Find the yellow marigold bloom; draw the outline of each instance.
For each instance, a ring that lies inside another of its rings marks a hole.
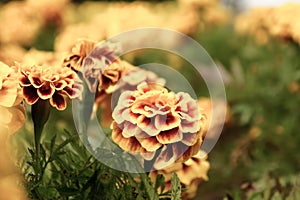
[[[135,67],[128,63],[128,62],[121,60],[117,60],[105,68],[103,72],[100,76],[99,78],[98,91],[97,90],[93,108],[93,112],[92,116],[95,116],[99,109],[100,108],[104,109],[103,110],[101,117],[101,124],[107,127],[109,127],[112,121],[112,115],[111,94],[117,90],[119,86],[122,79],[126,73]]]
[[[112,124],[112,140],[116,143],[123,149],[128,152],[141,154],[144,159],[149,160],[155,159],[154,168],[159,169],[180,160],[186,160],[198,152],[202,139],[202,130],[204,118],[198,107],[197,102],[190,97],[187,93],[180,92],[176,94],[172,92],[168,92],[165,88],[155,85],[148,85],[142,82],[135,91],[126,91],[122,93],[112,115],[114,120]],[[156,152],[160,153],[155,157]]]
[[[21,103],[19,102],[21,101],[16,102],[18,99],[19,91],[18,78],[16,69],[12,68],[1,62],[0,63],[0,106],[11,107],[14,105]]]
[[[208,177],[207,175],[210,165],[207,160],[207,156],[204,151],[199,151],[198,153],[186,161],[184,162],[177,162],[167,167],[160,170],[149,172],[149,176],[154,184],[158,174],[162,174],[165,179],[165,188],[163,192],[170,190],[172,186],[171,181],[173,173],[176,173],[183,187],[187,189],[182,192],[182,199],[193,199],[196,195],[198,187],[201,181],[207,181]]]
[[[1,132],[8,133],[14,133],[22,127],[25,122],[25,109],[23,105],[21,105],[22,100],[21,91],[20,87],[19,87],[17,71],[16,69],[8,66],[0,61],[0,128]]]
[[[112,118],[111,116],[112,112],[111,108],[116,105],[111,105],[112,98],[110,94],[114,92],[113,99],[114,100],[119,97],[121,93],[127,90],[132,90],[130,91],[136,90],[138,85],[143,82],[145,82],[148,84],[154,84],[162,86],[166,85],[165,84],[165,80],[161,78],[157,77],[155,73],[136,67],[125,61],[121,60],[117,60],[112,64],[105,69],[100,79],[99,88],[100,89],[96,96],[94,107],[94,113],[98,111],[99,107],[103,109],[103,112],[101,116],[101,123],[109,126],[112,122]]]
[[[19,81],[23,91],[23,95],[27,103],[31,105],[35,103],[40,99],[46,100],[49,99],[51,105],[59,110],[64,110],[66,107],[66,101],[65,96],[73,99],[81,96],[82,86],[75,81],[77,74],[70,69],[63,67],[40,66],[36,65],[29,66],[25,65],[19,65],[20,77]]]
[[[106,89],[104,85],[108,86],[107,80],[102,78],[109,77],[111,78],[108,80],[113,80],[115,76],[119,77],[119,72],[122,71],[118,63],[118,58],[117,53],[119,50],[119,46],[116,44],[107,41],[103,41],[95,45],[94,49],[89,54],[89,55],[84,58],[80,71],[83,75],[83,77],[87,83],[88,86],[91,92],[97,92],[97,88],[100,92],[102,89]]]

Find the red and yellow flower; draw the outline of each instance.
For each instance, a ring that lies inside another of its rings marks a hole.
[[[18,130],[24,125],[25,121],[25,108],[21,103],[22,101],[21,88],[19,87],[17,70],[13,67],[10,67],[0,61],[0,133],[10,133],[10,134],[14,133]]]
[[[40,99],[45,100],[49,100],[51,105],[59,110],[64,110],[66,107],[66,97],[73,99],[81,96],[82,87],[76,80],[77,74],[70,69],[63,67],[40,66],[36,65],[29,66],[25,65],[23,66],[19,66],[20,75],[20,79],[19,79],[21,87],[22,87],[23,95],[27,103],[31,105],[36,103]]]
[[[176,173],[180,181],[182,186],[186,189],[182,193],[182,199],[193,199],[196,195],[198,187],[200,182],[209,180],[207,175],[210,165],[207,160],[207,156],[205,152],[200,151],[188,160],[184,162],[177,162],[167,167],[160,170],[155,171],[151,171],[149,174],[150,179],[155,183],[156,178],[158,174],[163,174],[165,181],[165,187],[163,192],[166,192],[172,188],[171,180],[173,173]]]
[[[146,160],[154,160],[153,168],[159,169],[178,161],[185,161],[198,152],[202,141],[204,117],[201,113],[198,106],[197,101],[191,98],[189,94],[182,92],[177,93],[169,92],[163,87],[156,85],[149,85],[143,83],[138,86],[136,91],[126,91],[121,94],[117,105],[114,109],[112,116],[114,120],[112,124],[112,137],[113,141],[126,151],[135,154],[140,154]]]

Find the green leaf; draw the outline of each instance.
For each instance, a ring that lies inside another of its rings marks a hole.
[[[150,184],[150,180],[148,176],[145,174],[140,174],[141,178],[147,194],[149,199],[154,200],[158,200],[159,198],[159,197],[156,191],[152,185]]]
[[[173,173],[173,175],[171,181],[172,184],[171,197],[172,200],[180,200],[181,198],[181,189],[182,187],[179,179],[176,173]]]
[[[165,179],[163,175],[162,174],[158,174],[156,178],[155,187],[156,192],[160,186],[161,189],[161,194],[164,190],[165,186]]]

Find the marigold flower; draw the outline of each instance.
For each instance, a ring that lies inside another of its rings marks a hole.
[[[81,71],[86,82],[91,92],[96,92],[98,86],[98,90],[100,90],[104,88],[100,88],[107,82],[101,78],[111,76],[111,78],[115,76],[118,70],[114,70],[119,68],[119,64],[113,63],[117,61],[117,56],[116,54],[119,50],[119,46],[116,44],[105,41],[101,41],[103,42],[98,43],[90,54],[84,58],[83,63],[81,69]],[[105,72],[106,70],[106,75],[102,76]],[[111,74],[112,70],[115,74]],[[98,81],[99,83],[99,88],[98,85]]]
[[[1,62],[0,63],[0,106],[11,107],[20,103],[19,92],[20,88],[18,86],[17,76],[17,72],[16,69],[12,68]]]
[[[59,67],[41,66],[35,65],[29,66],[25,65],[23,66],[19,66],[20,73],[21,75],[20,80],[20,84],[22,88],[23,95],[27,103],[31,105],[35,103],[40,99],[46,100],[49,99],[51,105],[59,110],[64,110],[66,107],[66,102],[65,97],[72,99],[76,98],[81,96],[82,87],[79,83],[75,82],[76,77],[76,73],[69,68]]]
[[[83,63],[83,60],[91,53],[94,48],[96,44],[96,42],[91,40],[80,40],[80,42],[74,45],[76,46],[72,47],[70,52],[68,56],[64,60],[64,61],[63,65],[72,69],[76,71],[79,71]]]
[[[127,90],[132,90],[130,91],[136,90],[138,85],[143,82],[145,82],[148,84],[155,84],[163,86],[165,85],[165,79],[157,77],[155,73],[136,67],[135,67],[127,62],[122,60],[116,61],[105,69],[100,80],[99,87],[100,91],[97,93],[93,109],[94,114],[93,115],[97,112],[99,108],[103,108],[103,112],[101,116],[101,124],[109,126],[112,121],[111,113],[112,115],[112,106],[114,107],[115,100],[119,97],[121,93]],[[114,92],[112,99],[110,94]]]
[[[183,187],[187,189],[182,192],[182,199],[193,199],[196,195],[198,186],[201,181],[207,181],[208,179],[207,175],[210,165],[207,159],[207,155],[203,156],[207,153],[200,151],[188,160],[184,162],[178,162],[160,170],[155,171],[151,171],[149,174],[150,179],[155,183],[156,178],[158,174],[162,174],[165,179],[165,188],[163,192],[170,190],[172,186],[171,183],[172,176],[175,171]]]
[[[22,127],[25,122],[25,109],[23,105],[21,105],[22,100],[21,91],[19,85],[17,71],[15,68],[8,66],[0,61],[0,131],[6,133],[10,133],[10,134],[14,133]]]
[[[187,93],[180,92],[176,94],[172,92],[168,92],[165,88],[155,85],[149,85],[143,83],[138,86],[136,91],[126,91],[121,94],[117,105],[114,109],[112,116],[114,120],[112,124],[112,140],[116,143],[123,149],[131,153],[140,153],[145,160],[150,160],[155,159],[154,168],[158,169],[177,161],[186,160],[199,151],[202,140],[202,129],[204,118],[200,112],[196,101],[191,98]],[[158,152],[157,158],[154,156]]]
[[[122,78],[119,82],[117,87],[121,89],[122,91],[129,90],[136,90],[138,85],[142,83],[142,82],[146,82],[148,84],[154,84],[162,86],[165,86],[166,81],[165,80],[165,79],[159,77],[154,73],[151,71],[145,70],[141,68],[135,67],[130,70],[129,70],[124,74]]]
[[[128,62],[121,60],[116,60],[116,61],[111,64],[112,65],[107,66],[99,78],[98,90],[96,93],[95,101],[94,103],[92,116],[95,116],[99,108],[103,108],[103,112],[101,116],[101,121],[102,125],[107,126],[109,127],[112,121],[112,117],[111,116],[112,112],[111,107],[111,94],[117,90],[119,83],[122,79],[121,78],[129,71],[135,67],[128,63]]]

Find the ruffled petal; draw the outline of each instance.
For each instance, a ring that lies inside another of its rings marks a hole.
[[[148,118],[143,115],[140,115],[137,119],[137,126],[147,133],[148,135],[153,136],[157,136],[155,135],[159,134],[160,130],[157,129],[154,124],[154,119],[152,118]]]
[[[66,107],[66,101],[63,96],[63,94],[62,96],[59,92],[55,92],[50,99],[50,104],[54,107],[55,107],[59,110],[64,110]]]
[[[141,129],[134,124],[133,124],[129,122],[125,122],[124,124],[124,128],[122,134],[123,136],[127,138],[137,135],[141,132]]]
[[[181,141],[183,137],[183,135],[181,131],[180,132],[179,128],[173,128],[173,129],[165,131],[160,132],[156,137],[159,142],[163,144],[169,144]]]
[[[27,77],[23,76],[21,78],[20,76],[19,82],[21,86],[26,87],[31,85],[31,83]]]
[[[30,75],[29,74],[28,79],[32,85],[36,88],[38,88],[42,86],[43,84],[43,83],[40,79],[40,77],[37,77]]]
[[[137,138],[137,139],[140,143],[143,148],[144,148],[149,152],[153,152],[159,149],[162,145],[156,138],[154,135],[153,137],[145,138]]]
[[[76,97],[81,97],[81,94],[83,90],[83,86],[79,84],[74,84],[70,86],[66,86],[62,91],[64,93],[71,99],[78,98]]]
[[[181,141],[182,143],[188,146],[191,146],[195,144],[199,138],[200,137],[198,133],[184,133],[183,135],[183,139]]]
[[[37,102],[39,98],[39,95],[37,93],[37,89],[32,86],[27,86],[29,87],[24,87],[23,90],[23,95],[27,103],[31,105]]]
[[[61,80],[53,82],[54,87],[55,85],[56,90],[61,90],[67,86],[67,82],[64,80]]]
[[[154,164],[153,165],[154,168],[158,170],[166,167],[170,165],[176,161],[176,157],[174,153],[171,145],[167,145],[169,146],[165,146],[162,151],[156,159]]]
[[[123,137],[122,132],[122,131],[115,122],[113,122],[112,127],[113,128],[112,133],[112,140],[122,148],[122,149],[131,153],[144,153],[145,151],[144,149],[136,138],[134,137],[127,138]]]
[[[188,132],[191,133],[196,132],[200,129],[201,125],[201,124],[200,120],[189,122],[185,120],[182,120],[181,126],[181,130],[184,132]]]
[[[55,89],[54,86],[50,85],[52,84],[47,83],[47,84],[40,85],[42,86],[37,89],[37,93],[41,99],[45,100],[51,98],[54,93],[55,93]]]

